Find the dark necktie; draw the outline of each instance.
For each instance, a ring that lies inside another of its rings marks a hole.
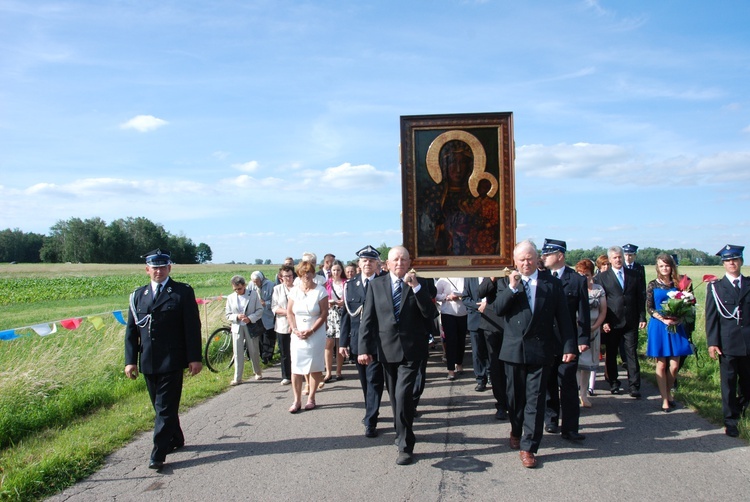
[[[157,299],[161,292],[162,288],[162,284],[160,283],[159,283],[154,294],[152,302],[155,303]]]
[[[554,270],[553,275],[555,278],[559,278],[559,276],[558,271],[555,271]]]
[[[618,269],[617,276],[618,280],[622,288],[624,289],[624,278],[622,269],[620,269],[619,271]]]
[[[401,298],[402,292],[402,279],[397,279],[394,289],[393,296],[394,313],[397,323],[399,319]]]
[[[367,290],[369,282],[369,278],[366,278],[364,281],[364,286],[365,292],[366,294]]]
[[[529,280],[522,280],[526,296],[527,296],[528,304],[533,312],[533,308],[531,290]]]
[[[737,294],[738,296],[740,293],[740,281],[739,279],[735,279],[733,282],[734,287]]]

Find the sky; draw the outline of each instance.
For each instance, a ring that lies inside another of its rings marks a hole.
[[[146,217],[171,233],[210,245],[215,263],[300,257],[305,250],[351,260],[364,245],[401,244],[400,115],[513,112],[517,240],[561,239],[572,249],[633,243],[642,247],[695,248],[714,253],[725,244],[749,245],[750,205],[750,2],[687,0],[543,0],[532,2],[489,0],[340,0],[161,0],[0,0],[0,227],[44,234],[59,220],[100,217],[107,223],[119,218]]]

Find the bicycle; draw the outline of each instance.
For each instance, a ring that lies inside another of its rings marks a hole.
[[[230,369],[234,363],[234,359],[232,339],[232,334],[229,326],[222,326],[214,331],[207,340],[204,352],[204,356],[206,364],[210,371],[217,373]],[[245,345],[244,350],[246,358],[250,359],[249,349]]]

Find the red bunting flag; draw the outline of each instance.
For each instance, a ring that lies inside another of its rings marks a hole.
[[[72,319],[61,320],[60,323],[63,327],[69,330],[74,330],[78,328],[81,324],[82,320],[82,318],[70,318]]]

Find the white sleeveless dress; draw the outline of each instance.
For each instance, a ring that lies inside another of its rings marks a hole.
[[[326,322],[322,324],[308,339],[300,340],[296,335],[292,334],[290,347],[292,374],[306,374],[325,371]],[[294,287],[289,294],[289,298],[293,300],[293,311],[295,315],[296,326],[298,330],[308,330],[319,317],[321,312],[319,304],[321,300],[328,301],[328,294],[323,286],[318,286],[304,294],[299,287]]]

